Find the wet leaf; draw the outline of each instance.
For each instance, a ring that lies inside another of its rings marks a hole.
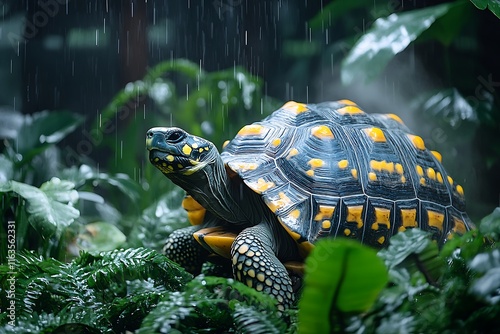
[[[63,229],[71,224],[81,213],[71,205],[78,199],[78,193],[73,189],[74,184],[71,182],[54,178],[43,184],[40,189],[27,184],[14,181],[10,181],[10,190],[16,193],[27,201],[28,222],[46,239],[56,233],[60,233]]]
[[[483,276],[477,279],[472,285],[470,289],[470,293],[477,295],[492,304],[500,303],[500,250],[496,249],[489,253],[481,253],[475,256],[469,265],[471,269],[484,274]]]
[[[96,223],[91,223],[84,226],[84,230],[77,236],[77,242],[81,249],[91,252],[111,251],[117,248],[126,241],[126,237],[115,225],[105,222],[94,222]]]
[[[332,317],[336,312],[361,312],[369,308],[373,303],[382,289],[387,283],[387,271],[381,259],[377,256],[375,251],[354,241],[338,239],[334,240],[327,239],[318,242],[306,261],[306,272],[304,280],[304,289],[302,297],[299,303],[299,329],[301,333],[330,333]]]
[[[13,165],[12,161],[6,158],[4,154],[0,154],[0,184],[4,184],[5,183],[12,178],[14,174]]]
[[[496,207],[493,212],[482,219],[479,225],[479,229],[482,234],[488,237],[490,237],[494,240],[498,241],[500,237],[500,207]]]
[[[388,268],[393,268],[400,264],[412,254],[418,254],[424,251],[430,243],[429,233],[414,228],[401,233],[398,233],[391,238],[389,247],[380,251],[378,254],[384,260],[385,264]]]
[[[387,17],[377,19],[371,29],[359,39],[342,63],[341,74],[343,84],[350,84],[358,80],[367,82],[378,76],[391,59],[397,54],[403,51],[437,20],[448,12],[456,3],[445,3],[440,5],[422,9],[405,12],[398,14],[394,13]]]
[[[471,0],[472,3],[479,9],[483,10],[487,8],[496,16],[500,19],[500,1],[498,0]]]

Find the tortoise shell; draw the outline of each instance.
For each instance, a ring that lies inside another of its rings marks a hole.
[[[399,117],[393,114],[367,114],[350,100],[315,104],[302,104],[291,101],[263,120],[243,127],[225,147],[221,155],[224,162],[231,170],[237,173],[248,187],[261,195],[263,200],[288,232],[300,245],[309,246],[321,237],[330,236],[342,236],[359,240],[366,244],[379,247],[386,246],[394,233],[416,227],[432,232],[432,238],[442,244],[456,232],[461,234],[474,227],[465,212],[464,190],[446,172],[441,163],[441,155],[426,148],[422,138],[411,133]]]

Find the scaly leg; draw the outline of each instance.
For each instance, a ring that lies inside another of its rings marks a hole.
[[[202,265],[206,260],[209,253],[193,238],[193,233],[200,229],[200,225],[191,226],[177,230],[171,233],[164,246],[163,252],[168,258],[177,263],[194,275],[200,274]]]

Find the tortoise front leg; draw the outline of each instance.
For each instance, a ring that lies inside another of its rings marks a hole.
[[[179,264],[189,272],[194,275],[200,274],[202,265],[206,260],[209,252],[202,247],[193,237],[193,233],[200,229],[200,225],[191,226],[177,230],[171,233],[166,242],[163,248],[163,253],[171,260]]]
[[[294,301],[294,297],[291,280],[284,266],[278,259],[275,254],[273,236],[271,231],[266,223],[260,224],[243,230],[236,238],[231,248],[231,255],[234,278],[259,291],[263,291],[271,295],[277,299],[281,310],[292,305]]]

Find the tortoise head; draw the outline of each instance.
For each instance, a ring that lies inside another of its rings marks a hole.
[[[190,134],[180,128],[172,127],[155,127],[148,130],[146,136],[146,146],[149,153],[149,161],[167,176],[174,174],[181,175],[190,175],[203,168],[215,160],[218,155],[218,152],[214,144],[207,140]]]

